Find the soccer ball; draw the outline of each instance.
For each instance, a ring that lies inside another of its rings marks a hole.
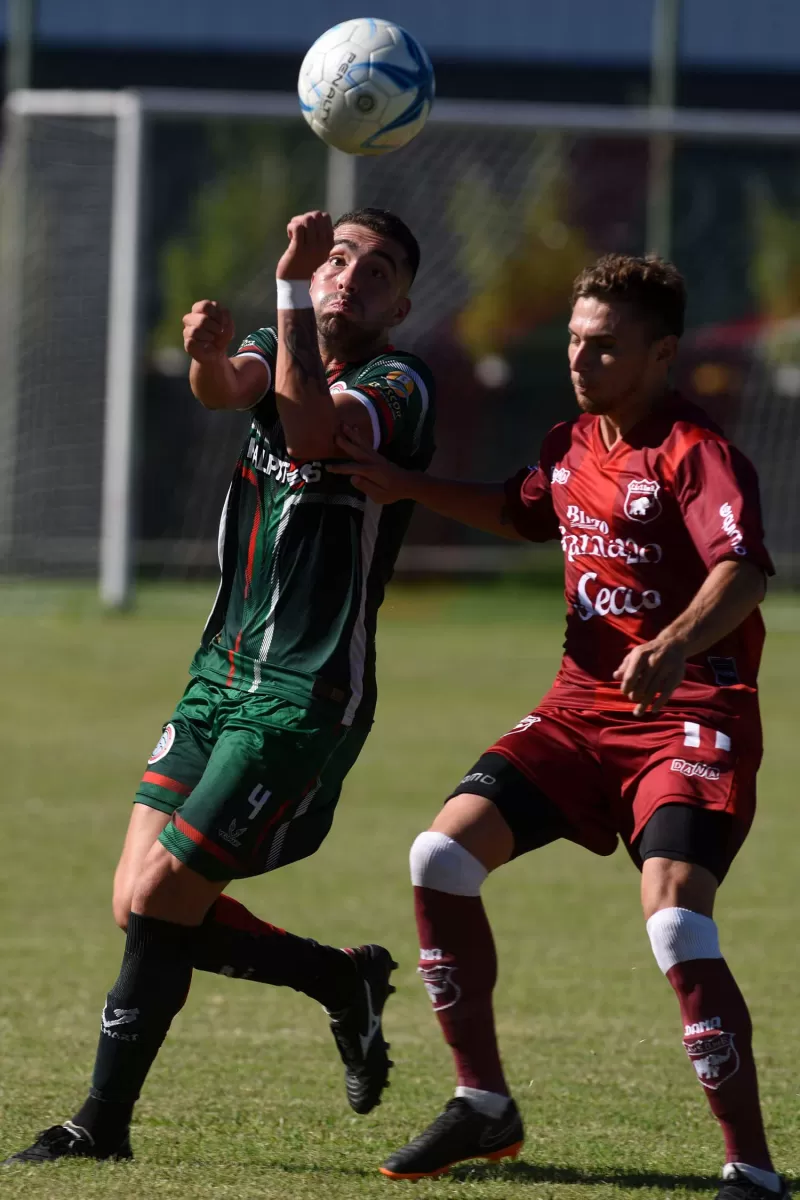
[[[434,97],[434,77],[432,65],[424,49],[402,28],[385,20],[364,18],[349,20],[332,27],[313,44],[304,58],[299,74],[298,91],[301,109],[306,120],[316,134],[329,145],[351,154],[372,155],[385,153],[403,146],[419,133],[428,117]]]

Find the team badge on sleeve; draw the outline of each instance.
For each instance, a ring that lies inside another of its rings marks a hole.
[[[662,506],[658,495],[661,485],[656,481],[645,479],[631,481],[628,485],[624,505],[625,515],[631,519],[647,523],[658,517],[662,511]]]
[[[152,765],[161,760],[170,752],[175,740],[175,729],[172,723],[168,723],[164,728],[162,735],[148,759],[148,765]]]
[[[414,390],[415,385],[414,381],[410,376],[403,372],[397,371],[391,371],[386,374],[385,379],[388,386],[396,395],[402,399],[406,399],[410,398]]]

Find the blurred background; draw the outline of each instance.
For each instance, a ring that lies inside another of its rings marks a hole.
[[[760,468],[769,541],[784,585],[800,582],[800,456],[800,4],[792,0],[560,0],[409,0],[380,10],[421,39],[435,62],[438,102],[427,128],[409,147],[381,159],[347,159],[317,142],[299,115],[293,88],[304,51],[325,28],[353,13],[351,3],[315,0],[296,7],[267,0],[139,0],[7,0],[4,13],[6,113],[0,173],[0,231],[3,374],[0,383],[0,569],[13,574],[100,577],[108,605],[128,603],[136,574],[178,579],[215,573],[217,517],[247,419],[205,413],[189,394],[180,318],[196,299],[210,296],[231,306],[240,335],[274,320],[272,278],[290,214],[308,208],[375,204],[395,209],[415,230],[424,253],[411,316],[397,341],[427,358],[439,379],[438,472],[492,480],[535,458],[542,434],[574,410],[564,354],[569,291],[574,274],[603,251],[658,251],[674,259],[689,280],[690,305],[677,382],[743,446]],[[405,574],[477,574],[527,570],[541,562],[534,548],[509,546],[419,512],[400,564]]]

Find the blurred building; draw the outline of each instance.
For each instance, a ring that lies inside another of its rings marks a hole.
[[[37,0],[34,86],[96,88],[134,85],[292,90],[300,56],[317,35],[336,21],[360,14],[358,6],[338,0],[308,0],[299,7],[268,0],[143,0]],[[647,97],[653,0],[494,0],[404,0],[403,5],[382,4],[379,13],[406,26],[424,43],[435,60],[440,95],[583,102],[636,103]],[[679,101],[682,105],[793,110],[800,107],[800,2],[789,0],[684,0],[681,37]],[[5,36],[5,5],[0,10],[0,35]]]

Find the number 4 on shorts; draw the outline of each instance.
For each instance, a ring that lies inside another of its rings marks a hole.
[[[264,790],[263,785],[258,784],[253,789],[248,798],[248,802],[251,806],[252,811],[248,819],[252,821],[256,818],[264,805],[269,799],[272,794],[270,790]]]

